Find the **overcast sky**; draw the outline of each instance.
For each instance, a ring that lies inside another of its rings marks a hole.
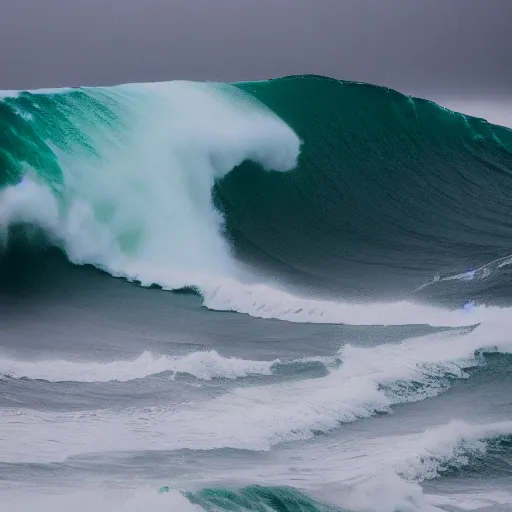
[[[508,94],[512,85],[512,0],[0,0],[0,89],[12,89],[75,85],[115,84],[120,82],[183,79],[232,81],[258,79],[292,74],[313,73],[386,85],[414,94],[476,94],[491,97]]]

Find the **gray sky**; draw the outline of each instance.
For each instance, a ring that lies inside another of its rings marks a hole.
[[[414,94],[481,95],[495,97],[508,94],[512,87],[512,0],[0,0],[0,89],[12,89],[76,85],[94,85],[124,82],[180,79],[234,81],[266,78],[290,74],[313,73],[386,85]]]

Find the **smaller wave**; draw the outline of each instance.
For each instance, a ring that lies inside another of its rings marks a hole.
[[[186,493],[191,503],[200,505],[206,510],[226,510],[236,512],[251,511],[249,510],[284,512],[309,511],[314,512],[342,512],[338,508],[320,502],[293,488],[287,487],[251,485],[238,490],[225,488],[207,488],[195,493]]]
[[[364,510],[375,512],[398,510],[425,511],[430,512],[444,510],[435,505],[447,503],[444,497],[425,494],[419,483],[439,477],[447,472],[466,467],[472,463],[474,456],[483,456],[496,439],[512,434],[512,421],[477,425],[459,421],[453,421],[447,424],[440,425],[415,433],[397,436],[388,436],[365,440],[364,447],[366,461],[365,468],[372,468],[371,472],[360,475],[362,481],[337,495],[336,502],[341,504],[345,510]],[[489,506],[500,500],[493,496],[486,501]],[[466,504],[475,503],[473,497],[466,496]],[[353,460],[354,453],[345,454]]]
[[[0,428],[6,431],[6,442],[0,444],[4,459],[16,462],[59,461],[71,456],[88,453],[147,450],[176,450],[183,449],[206,450],[233,448],[262,451],[281,443],[308,439],[320,432],[329,432],[348,422],[391,411],[394,405],[433,397],[447,390],[454,379],[469,378],[467,370],[481,364],[480,351],[511,352],[510,339],[500,323],[493,327],[487,324],[472,330],[460,329],[419,338],[408,339],[398,344],[386,344],[371,348],[344,346],[340,352],[341,366],[322,377],[289,381],[258,386],[240,386],[216,398],[176,407],[159,407],[62,413],[6,409],[0,421]],[[31,439],[31,451],[19,444],[13,446],[7,442],[9,432]],[[47,441],[59,435],[60,442],[57,447]],[[263,371],[272,371],[266,366]]]
[[[272,361],[258,361],[246,360],[233,357],[224,357],[213,350],[208,351],[197,351],[183,357],[156,356],[147,351],[143,353],[134,360],[121,360],[103,363],[99,362],[78,362],[62,360],[25,361],[8,359],[0,359],[0,376],[18,379],[24,378],[34,380],[43,380],[51,382],[109,382],[113,381],[124,382],[140,379],[166,372],[171,372],[175,374],[188,374],[202,380],[222,379],[233,379],[245,377],[252,375],[271,375],[275,366],[281,362],[277,359]]]
[[[508,421],[489,424],[472,425],[462,421],[453,421],[446,425],[429,429],[419,435],[410,436],[409,442],[413,443],[415,455],[399,468],[399,473],[407,479],[421,482],[436,478],[447,472],[461,469],[471,464],[474,456],[482,456],[486,454],[488,449],[495,441],[512,434],[512,422]]]

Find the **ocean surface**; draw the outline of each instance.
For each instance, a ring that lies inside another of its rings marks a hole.
[[[122,85],[116,87],[4,92],[0,94],[0,507],[4,512],[240,512],[380,512],[512,510],[512,130],[386,88],[313,76],[294,76],[267,81],[230,84],[178,82]]]

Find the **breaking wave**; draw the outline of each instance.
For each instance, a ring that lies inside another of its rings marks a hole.
[[[299,322],[465,325],[486,320],[491,307],[508,305],[508,254],[512,254],[510,210],[512,193],[512,131],[475,118],[448,111],[428,101],[410,98],[389,89],[310,76],[229,85],[182,82],[10,93],[0,99],[0,225],[2,237],[1,272],[7,276],[21,262],[8,256],[12,246],[34,250],[34,229],[40,231],[38,240],[61,248],[72,263],[91,264],[107,272],[147,286],[198,291],[207,307]],[[464,275],[468,270],[472,279],[433,279],[434,275]],[[473,319],[469,320],[461,306],[471,304]],[[354,305],[369,298],[378,305]]]

